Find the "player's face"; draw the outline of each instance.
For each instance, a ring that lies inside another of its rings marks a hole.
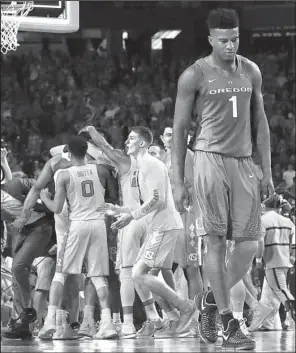
[[[166,127],[168,128],[165,128],[162,138],[163,143],[166,148],[171,148],[172,140],[172,128]]]
[[[213,49],[213,53],[215,54],[223,60],[228,61],[233,61],[234,58],[239,46],[239,28],[234,28],[232,29],[212,29],[210,32],[209,41]]]
[[[149,154],[157,158],[162,161],[163,161],[164,154],[160,147],[156,146],[152,146],[150,147],[149,148]]]
[[[132,131],[131,131],[125,143],[126,147],[126,151],[127,155],[133,155],[137,154],[141,147],[143,147],[144,142],[143,141],[138,134]]]

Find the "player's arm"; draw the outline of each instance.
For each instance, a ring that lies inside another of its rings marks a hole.
[[[131,212],[132,217],[135,219],[139,219],[147,215],[157,209],[161,209],[163,207],[165,200],[165,186],[163,181],[165,180],[165,170],[161,168],[156,169],[154,165],[150,165],[150,163],[146,163],[145,167],[143,168],[143,172],[147,188],[150,192],[150,195],[147,201],[144,202],[138,209]]]
[[[81,132],[83,131],[87,131],[92,139],[92,143],[102,150],[102,151],[111,161],[116,167],[119,171],[120,174],[123,175],[127,173],[130,168],[130,157],[125,154],[124,152],[117,149],[114,149],[98,131],[92,126],[87,126],[87,127],[81,130]]]
[[[198,82],[202,74],[199,68],[195,66],[192,66],[183,72],[179,79],[175,108],[172,141],[172,157],[173,179],[173,183],[176,185],[184,183],[184,167],[187,149],[187,142],[190,122],[192,115],[194,104],[198,90]]]
[[[106,192],[105,197],[105,202],[114,204],[118,202],[119,196],[119,189],[117,180],[109,170],[109,169],[102,165],[97,165],[97,171],[102,185],[105,189]]]
[[[42,190],[40,193],[40,197],[48,209],[54,213],[58,214],[62,212],[65,201],[66,200],[67,186],[68,185],[70,180],[69,176],[69,172],[66,170],[61,172],[60,172],[57,178],[55,187],[56,187],[54,200],[51,200],[50,195],[47,190]]]
[[[256,64],[250,61],[251,69],[250,67],[251,75],[252,79],[253,89],[251,100],[251,123],[253,136],[256,147],[260,156],[261,162],[261,167],[264,175],[271,177],[271,162],[270,139],[270,133],[267,118],[265,113],[264,106],[262,91],[262,76],[260,70]]]
[[[11,180],[12,180],[12,173],[8,162],[7,157],[8,152],[7,152],[6,148],[1,148],[1,165],[3,173],[2,179],[1,182],[5,183]]]
[[[37,180],[33,185],[30,190],[25,200],[21,213],[20,218],[19,216],[13,224],[14,228],[20,229],[24,226],[28,218],[30,217],[31,211],[35,205],[39,197],[40,193],[41,190],[45,188],[47,184],[51,181],[53,177],[53,173],[51,165],[51,160],[49,160],[45,165],[40,174]]]

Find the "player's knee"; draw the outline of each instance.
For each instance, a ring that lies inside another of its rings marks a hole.
[[[53,281],[51,282],[58,282],[62,284],[63,285],[64,285],[66,280],[67,276],[66,274],[56,272],[53,278]]]
[[[209,235],[207,238],[207,245],[208,253],[226,252],[226,237],[222,236],[213,235]]]
[[[119,276],[120,282],[132,280],[132,267],[127,267],[129,268],[123,268],[120,270],[120,274]]]
[[[105,287],[108,288],[108,283],[105,277],[91,277],[91,279],[97,291]]]

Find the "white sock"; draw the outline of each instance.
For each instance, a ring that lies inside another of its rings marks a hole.
[[[173,310],[166,313],[169,320],[172,321],[178,321],[180,318],[180,316],[177,310],[175,309],[173,309]]]
[[[84,311],[83,320],[94,321],[94,311],[95,307],[91,305],[85,305],[84,307]]]
[[[68,325],[68,312],[66,310],[62,310],[62,324],[64,325]]]
[[[243,318],[243,313],[241,312],[233,312],[233,317],[238,320],[242,320]]]
[[[116,323],[121,323],[121,318],[120,313],[113,313],[113,322]]]
[[[57,310],[57,306],[51,305],[48,306],[48,310],[47,317],[50,319],[55,318]]]
[[[59,309],[57,309],[56,312],[56,325],[58,326],[62,325],[62,320],[63,310]]]
[[[102,309],[101,312],[101,321],[105,323],[110,322],[111,320],[111,309],[109,308],[104,308],[106,309]]]
[[[124,320],[123,320],[125,324],[133,324],[133,314],[124,314]]]

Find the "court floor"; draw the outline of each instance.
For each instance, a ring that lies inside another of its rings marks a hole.
[[[140,339],[118,340],[97,340],[85,339],[77,341],[44,341],[32,340],[34,341],[9,340],[2,337],[1,346],[1,352],[8,352],[60,352],[140,352],[210,352],[231,351],[222,349],[220,340],[216,345],[206,345],[198,338],[168,339]],[[295,352],[295,331],[273,331],[271,332],[254,332],[253,337],[257,343],[256,352]]]

